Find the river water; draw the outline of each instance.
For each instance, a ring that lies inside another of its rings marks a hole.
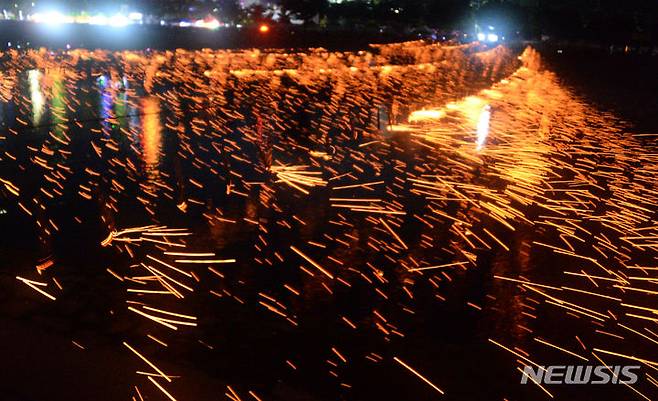
[[[656,396],[656,207],[657,201],[655,137],[634,133],[627,122],[588,103],[542,65],[539,55],[527,50],[519,60],[511,50],[413,43],[375,46],[363,52],[212,51],[116,52],[82,50],[11,52],[1,55],[0,164],[1,340],[5,368],[0,389],[14,400],[71,399],[116,399],[240,400],[430,400],[639,399]],[[520,385],[520,366],[538,365],[641,365],[637,385]]]

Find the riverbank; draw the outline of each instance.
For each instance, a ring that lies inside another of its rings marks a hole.
[[[21,47],[58,49],[75,48],[118,50],[164,49],[183,48],[192,50],[206,48],[216,49],[237,48],[293,48],[324,47],[331,50],[352,50],[363,49],[371,43],[387,43],[409,39],[407,35],[390,32],[305,29],[301,27],[272,26],[267,32],[260,32],[258,27],[231,27],[212,30],[201,28],[184,28],[165,26],[143,25],[133,25],[119,28],[106,26],[63,24],[59,25],[37,24],[13,21],[0,21],[0,50]]]

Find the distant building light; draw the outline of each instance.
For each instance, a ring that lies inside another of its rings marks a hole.
[[[208,29],[218,29],[220,26],[221,25],[219,21],[215,19],[214,19],[207,22],[205,27]]]
[[[108,25],[108,18],[102,14],[98,14],[89,18],[89,24],[94,25]]]
[[[129,21],[127,17],[121,14],[117,14],[109,18],[109,25],[113,26],[114,27],[123,27],[129,24]]]
[[[206,20],[200,19],[194,22],[194,26],[199,28],[214,29],[218,29],[221,25],[218,20],[213,18],[214,19]]]
[[[486,39],[486,35],[483,33],[478,33],[477,35],[477,39],[480,41],[484,41]]]
[[[487,40],[490,42],[497,42],[498,40],[499,39],[497,34],[491,33],[487,35]]]

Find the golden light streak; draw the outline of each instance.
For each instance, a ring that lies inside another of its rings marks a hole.
[[[169,382],[171,382],[171,379],[161,370],[155,365],[142,355],[136,350],[127,343],[125,341],[121,343],[125,346],[141,359],[157,372],[159,375]]]
[[[407,369],[426,383],[441,394],[444,395],[444,391],[439,388],[426,378],[407,364],[395,356],[393,359],[401,365]]]
[[[151,376],[147,376],[147,379],[151,381],[164,395],[172,401],[176,401],[176,399],[168,392],[156,381]],[[167,377],[164,378],[168,379]]]
[[[314,261],[299,250],[293,246],[290,246],[291,251],[292,250],[307,261],[308,262],[315,267],[321,272],[331,279],[334,279],[334,276]]]

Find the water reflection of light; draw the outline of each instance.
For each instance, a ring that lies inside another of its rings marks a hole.
[[[34,125],[37,125],[40,121],[44,111],[45,99],[41,91],[40,82],[41,75],[41,71],[33,69],[28,71],[28,79],[31,99],[32,107],[32,121]]]
[[[50,74],[52,80],[51,95],[52,93],[51,102],[51,110],[53,123],[55,123],[54,128],[54,132],[57,137],[61,137],[64,133],[62,122],[63,124],[66,119],[65,96],[65,90],[61,73],[55,71]]]
[[[153,97],[142,99],[143,115],[143,136],[142,140],[143,146],[143,158],[148,167],[152,168],[157,167],[160,158],[161,140],[162,142],[161,133],[162,129],[160,119],[160,107],[158,99]]]
[[[115,97],[114,112],[115,110],[115,117],[118,121],[118,125],[121,127],[125,127],[129,125],[128,118],[128,102],[127,93],[124,91],[119,91]]]
[[[102,123],[105,128],[109,128],[110,125],[108,119],[113,117],[113,113],[112,110],[114,101],[113,96],[114,95],[112,91],[107,89],[106,81],[101,81],[103,82],[99,82],[101,86],[100,113]]]
[[[489,125],[490,117],[491,113],[489,105],[486,105],[483,109],[480,115],[477,126],[477,149],[480,150],[483,146],[487,136],[489,132]]]

